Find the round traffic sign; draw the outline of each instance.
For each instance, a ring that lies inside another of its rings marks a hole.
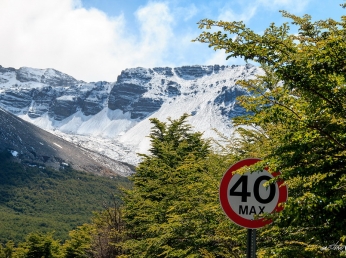
[[[276,183],[270,184],[267,188],[263,185],[264,183],[280,174],[280,172],[270,173],[266,170],[249,173],[246,173],[242,175],[233,173],[237,170],[245,166],[250,166],[262,160],[255,158],[251,158],[249,159],[245,159],[238,162],[229,168],[222,178],[219,190],[219,195],[221,206],[228,217],[234,222],[240,226],[252,229],[260,228],[271,223],[271,220],[263,218],[255,218],[255,215],[260,215],[264,213],[280,212],[283,208],[280,203],[286,202],[288,195],[287,186],[283,184],[283,180],[277,180]]]

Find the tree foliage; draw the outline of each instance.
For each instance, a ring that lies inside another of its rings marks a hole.
[[[16,243],[24,240],[25,236],[32,232],[40,231],[44,233],[55,231],[55,235],[62,240],[67,240],[69,231],[84,223],[90,222],[93,212],[102,210],[102,203],[110,201],[114,195],[119,202],[120,189],[124,187],[130,187],[130,183],[128,179],[124,177],[120,177],[107,178],[81,172],[68,168],[58,171],[51,168],[30,167],[11,160],[11,153],[4,152],[0,154],[0,239],[2,243],[12,240]]]
[[[211,154],[210,145],[208,141],[202,139],[202,134],[191,132],[190,126],[186,124],[187,114],[176,120],[169,119],[169,124],[152,119],[153,126],[150,136],[152,146],[150,150],[150,155],[143,155],[143,160],[139,165],[136,173],[132,178],[134,188],[126,193],[124,216],[129,239],[124,246],[128,249],[129,257],[238,257],[244,247],[240,239],[244,232],[235,227],[226,219],[219,206],[218,195],[218,185],[226,166],[226,161],[221,158]]]
[[[61,249],[60,246],[59,241],[54,239],[52,233],[43,234],[41,233],[30,233],[27,237],[25,242],[21,243],[18,248],[15,249],[13,256],[16,257],[35,258],[39,257],[50,258],[58,258],[62,257]]]
[[[215,49],[224,49],[229,57],[239,57],[259,63],[265,72],[255,80],[238,82],[248,89],[251,94],[240,98],[240,102],[250,113],[235,120],[239,135],[237,150],[239,154],[263,158],[263,162],[256,166],[268,166],[273,170],[280,170],[289,187],[289,199],[283,213],[276,216],[275,226],[270,226],[263,230],[260,237],[264,243],[259,253],[273,257],[328,257],[342,255],[339,251],[334,252],[323,247],[336,243],[345,244],[346,236],[346,223],[344,216],[346,209],[346,176],[345,172],[346,150],[346,46],[346,17],[342,16],[340,21],[330,20],[312,21],[309,15],[301,17],[282,11],[283,16],[290,19],[293,26],[298,29],[298,34],[292,33],[288,23],[278,26],[272,24],[260,35],[248,28],[241,22],[214,21],[207,19],[200,21],[200,28],[208,30],[215,26],[223,31],[215,32],[204,31],[196,40],[207,44]]]
[[[114,207],[108,207],[103,211],[95,214],[92,222],[93,230],[91,234],[92,239],[91,243],[92,257],[98,258],[115,257],[119,257],[125,253],[124,249],[122,245],[127,238],[125,230],[125,224],[123,220],[122,212],[122,208],[114,201]]]
[[[16,246],[13,241],[9,241],[4,245],[0,244],[0,258],[27,258],[31,257],[56,258],[98,258],[119,257],[124,253],[122,245],[126,238],[121,214],[121,210],[118,205],[113,207],[108,207],[101,211],[95,213],[91,223],[84,224],[69,232],[69,238],[63,242],[54,238],[53,232],[47,233],[36,232],[28,234],[23,242],[19,242]]]
[[[76,229],[69,232],[69,239],[65,241],[63,245],[64,255],[65,258],[85,258],[92,257],[92,248],[91,250],[92,242],[92,236],[94,228],[92,224],[82,224],[84,225],[80,226]]]

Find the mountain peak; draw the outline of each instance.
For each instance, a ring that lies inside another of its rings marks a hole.
[[[0,151],[11,151],[12,155],[22,162],[32,166],[51,167],[58,169],[62,169],[68,165],[78,170],[96,174],[107,175],[119,175],[126,176],[132,173],[130,167],[126,165],[86,149],[78,147],[71,143],[46,131],[39,128],[32,124],[25,121],[0,108]],[[108,166],[104,164],[113,164]]]
[[[107,82],[87,83],[77,80],[70,76],[53,69],[13,68],[0,68],[0,106],[16,115],[68,140],[96,151],[104,155],[133,164],[137,163],[139,159],[135,152],[146,152],[149,147],[149,142],[146,136],[150,133],[150,125],[149,119],[154,117],[164,121],[167,117],[176,118],[185,113],[192,114],[188,121],[199,131],[204,132],[205,137],[217,137],[214,128],[228,136],[232,131],[231,118],[242,114],[246,111],[236,103],[236,97],[247,94],[246,90],[236,84],[238,80],[255,78],[262,71],[257,67],[249,64],[244,66],[236,65],[227,66],[213,65],[199,65],[175,67],[165,67],[145,68],[141,67],[124,69],[118,77],[116,82],[111,83]]]

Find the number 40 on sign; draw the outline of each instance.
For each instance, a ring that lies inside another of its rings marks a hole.
[[[264,183],[280,174],[279,172],[271,174],[266,170],[250,173],[246,173],[242,175],[233,173],[237,170],[245,166],[249,166],[257,163],[260,159],[252,158],[239,161],[228,170],[223,177],[220,185],[219,194],[220,202],[223,209],[226,214],[232,221],[241,226],[251,229],[259,228],[271,223],[271,220],[260,218],[255,219],[254,215],[259,215],[263,213],[270,213],[282,210],[280,203],[286,202],[288,194],[286,185],[284,185],[281,179],[265,188]]]

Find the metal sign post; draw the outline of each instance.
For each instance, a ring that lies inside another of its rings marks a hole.
[[[247,232],[247,258],[256,258],[256,229],[248,229]]]
[[[254,158],[249,158],[238,162],[229,168],[221,180],[219,191],[219,197],[222,208],[227,216],[236,224],[243,227],[248,228],[247,245],[247,258],[256,258],[256,229],[260,228],[272,223],[272,220],[260,216],[257,219],[256,216],[267,213],[279,212],[284,208],[281,204],[287,201],[288,195],[288,191],[287,187],[282,180],[278,180],[268,186],[263,186],[266,182],[280,175],[280,172],[271,173],[266,169],[261,171],[247,172],[243,174],[237,174],[235,171],[245,166],[250,166],[262,160]]]

